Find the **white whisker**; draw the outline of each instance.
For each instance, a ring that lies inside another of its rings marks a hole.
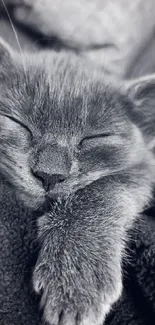
[[[16,30],[12,21],[11,17],[7,8],[4,2],[4,0],[1,0],[1,1],[6,12],[11,26],[17,42],[17,44],[19,48],[20,53],[22,60],[23,67],[26,79],[27,79],[26,67],[24,59],[23,53],[19,40]]]

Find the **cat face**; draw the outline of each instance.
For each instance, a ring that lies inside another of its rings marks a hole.
[[[82,63],[76,57],[63,54],[41,53],[30,57],[26,56],[22,59],[11,52],[3,43],[0,50],[1,61],[0,88],[0,169],[2,174],[14,187],[18,196],[28,205],[37,206],[44,203],[46,199],[59,199],[68,197],[79,190],[97,182],[104,177],[123,173],[139,166],[147,166],[150,173],[150,167],[146,162],[146,156],[150,155],[147,142],[138,124],[134,122],[132,114],[134,105],[130,99],[106,83],[103,76],[97,76],[97,72],[91,70]]]

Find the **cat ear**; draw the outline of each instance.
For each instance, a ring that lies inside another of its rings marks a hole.
[[[6,42],[0,37],[0,66],[3,65],[1,66],[6,66],[11,62],[12,54],[13,56],[13,51],[9,44]]]
[[[131,100],[133,104],[133,106],[132,111],[128,113],[130,114],[131,112],[131,118],[132,116],[134,122],[140,127],[144,137],[148,144],[150,148],[151,149],[155,149],[155,73],[154,75],[150,75],[145,77],[140,78],[136,80],[127,82],[125,86],[128,96]]]

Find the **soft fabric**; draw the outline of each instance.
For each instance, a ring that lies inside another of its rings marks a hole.
[[[31,51],[33,51],[39,47],[37,40],[37,36],[39,39],[39,35],[38,34],[33,35],[33,34],[28,32],[26,28],[26,30],[20,26],[20,28],[13,22],[15,33],[12,27],[8,16],[5,10],[1,5],[0,7],[0,37],[1,37],[7,41],[11,46],[13,48],[18,51],[19,51],[19,46],[20,43],[20,45],[22,50]],[[2,4],[1,1],[2,0],[0,0],[0,4]],[[11,15],[11,11],[8,13]],[[19,43],[17,41],[17,37],[19,42]],[[9,17],[12,19],[11,16]],[[15,34],[16,31],[16,36]]]
[[[151,325],[155,324],[155,209],[151,208],[148,215],[143,215],[137,223],[135,228],[131,235],[130,241],[130,245],[128,247],[128,261],[124,266],[124,292],[121,299],[120,299],[107,319],[106,325],[128,325],[126,324],[135,325]]]
[[[0,188],[0,205],[1,209],[0,228],[0,321],[0,325],[41,325],[41,314],[39,311],[38,303],[39,297],[36,297],[32,290],[31,277],[37,254],[37,239],[36,223],[37,215],[17,204],[13,192],[11,193],[10,188],[6,185]],[[106,321],[106,325],[151,325],[155,324],[155,214],[155,210],[151,209],[151,216],[143,215],[136,224],[135,230],[130,233],[130,243],[127,250],[128,258],[125,259],[124,268],[124,291],[122,297],[111,312]]]
[[[128,0],[68,0],[64,1],[60,0],[4,0],[14,25],[20,41],[22,49],[34,50],[42,45],[47,46],[54,47],[58,49],[63,48],[76,51],[78,54],[83,56],[108,73],[113,74],[120,78],[121,77],[129,78],[141,76],[150,73],[155,72],[155,62],[154,58],[155,48],[155,0],[136,0],[132,1]],[[16,49],[19,49],[16,38],[13,34],[12,28],[2,1],[0,1],[0,16],[5,17],[6,22],[0,20],[0,35],[7,39]]]
[[[13,193],[10,195],[10,187],[0,185],[0,325],[36,325],[41,323],[38,321],[38,310],[36,297],[32,294],[31,277],[32,270],[35,262],[35,254],[36,234],[35,219],[31,213],[20,206],[19,206],[15,200]]]
[[[71,47],[76,50],[85,57],[93,61],[93,63],[104,69],[110,73],[123,77],[132,74],[135,64],[141,55],[150,48],[150,41],[155,42],[155,1],[153,0],[89,0],[18,0],[18,3],[28,5],[14,11],[14,15],[18,21],[43,33],[44,36],[49,37],[53,35],[57,37],[67,46]],[[145,69],[142,63],[141,69],[141,73],[145,73]],[[150,64],[147,63],[147,69],[150,70]]]

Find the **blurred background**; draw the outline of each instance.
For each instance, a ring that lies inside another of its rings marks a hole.
[[[19,51],[17,36],[19,40],[22,50],[33,51],[49,47],[58,51],[62,49],[69,51],[73,51],[89,60],[94,64],[108,73],[123,78],[129,78],[136,77],[155,72],[155,0],[64,0],[0,0],[0,36],[10,43],[13,47]],[[15,37],[15,30],[17,34]]]

